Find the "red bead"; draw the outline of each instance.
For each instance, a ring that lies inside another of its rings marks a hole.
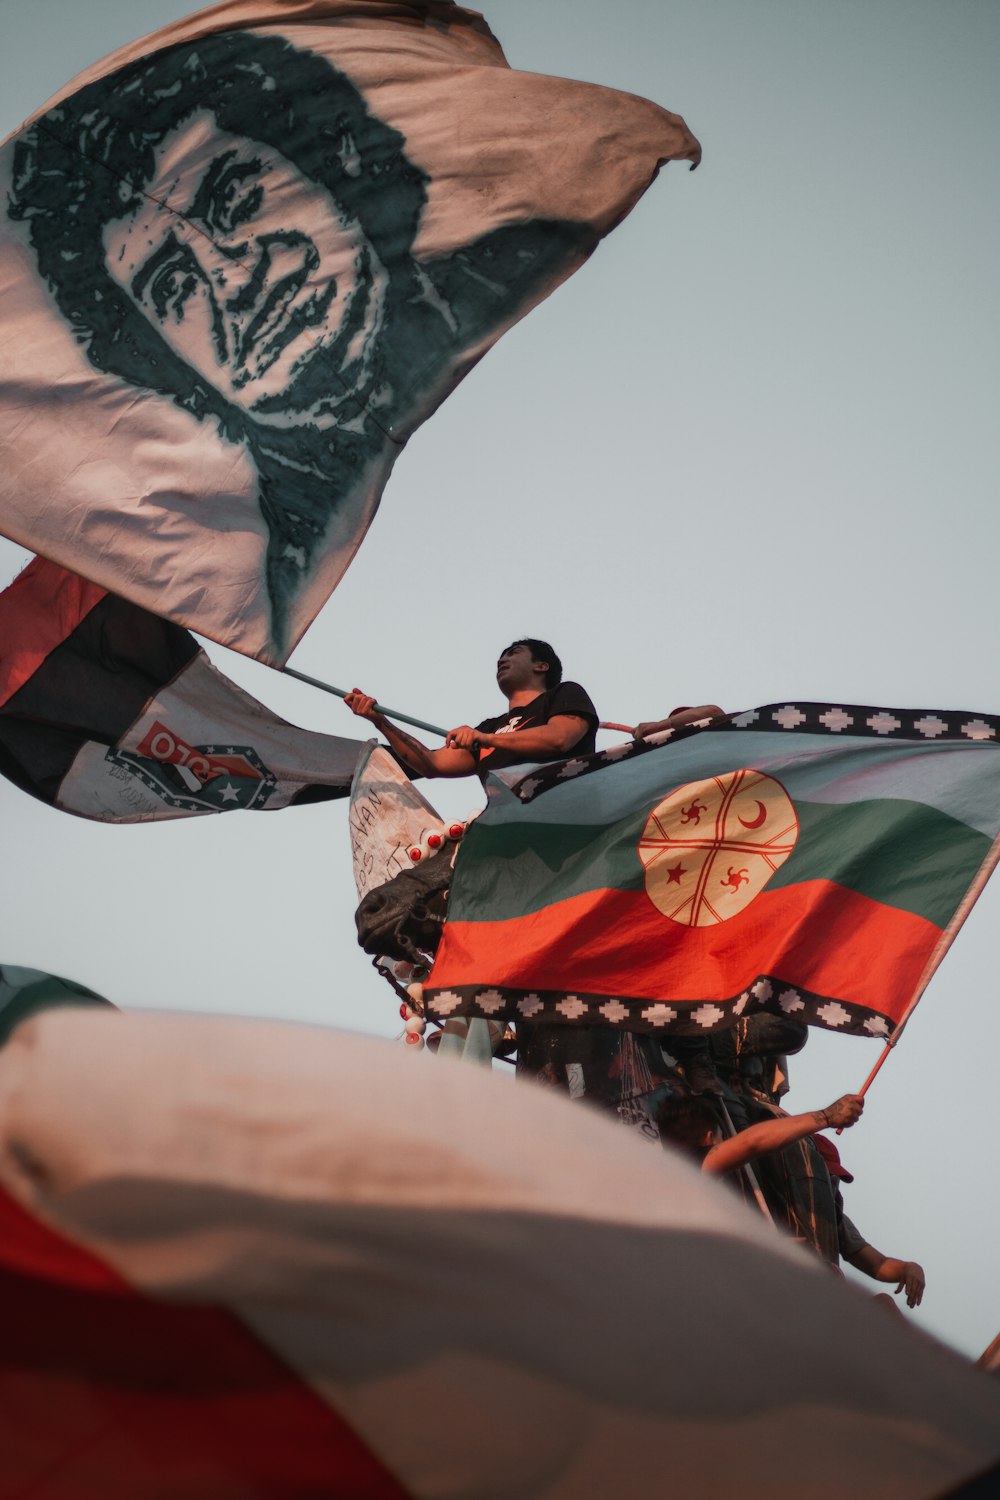
[[[408,851],[408,858],[414,863],[419,862],[423,856],[423,852],[419,846],[412,846]]]

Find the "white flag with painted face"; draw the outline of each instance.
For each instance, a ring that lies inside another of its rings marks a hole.
[[[586,84],[511,71],[483,19],[442,0],[397,5],[387,0],[229,0],[117,52],[77,79],[0,150],[0,442],[6,450],[0,483],[0,532],[146,608],[269,663],[283,662],[340,578],[364,536],[398,452],[418,426],[505,330],[563,281],[633,205],[666,159],[698,160],[699,148],[683,121],[643,99]]]

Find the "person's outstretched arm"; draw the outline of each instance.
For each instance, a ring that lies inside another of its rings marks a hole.
[[[763,1121],[712,1147],[702,1163],[702,1171],[718,1176],[738,1168],[762,1155],[781,1149],[794,1142],[827,1127],[849,1128],[860,1118],[864,1105],[860,1095],[846,1095],[825,1109]]]
[[[659,721],[645,721],[637,725],[633,732],[633,739],[642,740],[667,729],[678,728],[700,720],[726,717],[724,712],[718,705],[708,704],[697,707],[688,707],[676,710],[666,718]]]
[[[446,748],[457,747],[471,750],[475,745],[489,748],[514,749],[527,761],[536,755],[567,754],[586,734],[588,727],[587,719],[574,715],[555,715],[545,724],[516,731],[516,741],[509,732],[504,734],[484,731],[465,725],[450,730],[446,738]]]
[[[476,771],[476,758],[466,749],[448,749],[432,750],[413,736],[407,733],[374,708],[377,700],[355,688],[343,701],[353,713],[369,721],[385,738],[392,748],[414,772],[427,777],[457,777],[472,774]]]
[[[910,1308],[920,1305],[925,1287],[925,1276],[923,1268],[917,1263],[886,1256],[866,1242],[860,1250],[845,1257],[853,1266],[873,1279],[885,1283],[896,1282],[895,1295],[905,1291],[907,1304]]]

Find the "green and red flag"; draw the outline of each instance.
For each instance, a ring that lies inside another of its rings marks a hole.
[[[410,436],[506,330],[576,270],[672,158],[697,162],[701,149],[682,119],[641,98],[588,84],[511,70],[483,18],[446,0],[225,0],[118,51],[77,78],[0,148],[0,447],[0,531],[18,542],[199,633],[274,664],[283,662],[343,574],[369,527],[394,463]]]
[[[700,1033],[731,1026],[738,1017],[763,1008],[843,1032],[888,1037],[906,1016],[1000,855],[1000,719],[982,714],[791,702],[762,707],[700,729],[688,729],[527,772],[509,786],[494,780],[488,810],[473,824],[459,852],[447,923],[425,996],[431,1016],[469,1015]]]
[[[0,772],[36,798],[64,811],[106,822],[131,823],[240,809],[271,809],[347,796],[365,742],[310,732],[284,721],[218,671],[188,632],[42,558],[36,558],[0,596]]]

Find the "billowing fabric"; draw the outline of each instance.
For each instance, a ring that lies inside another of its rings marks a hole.
[[[35,559],[0,596],[0,772],[34,797],[64,811],[105,822],[132,823],[241,809],[270,809],[346,796],[365,743],[302,730],[278,717],[216,670],[189,632],[42,559]]]
[[[364,536],[401,446],[498,337],[582,263],[672,157],[697,161],[700,149],[681,119],[642,99],[589,85],[511,71],[482,18],[445,2],[229,0],[116,53],[80,77],[0,151],[0,440],[5,450],[0,487],[0,531],[177,623],[274,664],[284,660],[338,581]]]
[[[459,854],[444,932],[425,997],[431,1016],[469,1015],[705,1035],[761,1010],[848,1033],[888,1038],[903,1018],[962,922],[1000,852],[1000,718],[972,713],[804,703],[768,705],[701,729],[687,728],[531,771],[510,785],[494,778],[489,808],[474,825]]]
[[[8,964],[0,964],[0,1046],[7,1042],[14,1029],[22,1022],[44,1011],[60,1007],[111,1007],[111,1002],[78,982],[62,978],[36,969]]]
[[[455,848],[446,831],[448,827],[387,750],[372,740],[358,767],[351,790],[349,821],[354,876],[360,902],[355,915],[359,946],[373,957],[376,968],[399,990],[398,980],[412,978],[415,966],[426,972],[443,924]]]
[[[409,850],[423,846],[428,833],[442,834],[446,825],[430,803],[426,800],[389,751],[374,741],[368,741],[359,760],[352,785],[349,818],[353,871],[359,900],[412,866]]]
[[[298,1025],[196,1017],[61,1012],[21,1025],[4,1051],[0,1079],[0,1451],[7,1491],[41,1500],[271,1500],[498,1500],[590,1500],[669,1493],[774,1500],[775,1465],[747,1462],[748,1453],[779,1454],[781,1492],[814,1500],[932,1500],[1000,1459],[1000,1390],[995,1381],[869,1303],[677,1153],[638,1149],[631,1132],[534,1088],[394,1048],[390,1043]]]

